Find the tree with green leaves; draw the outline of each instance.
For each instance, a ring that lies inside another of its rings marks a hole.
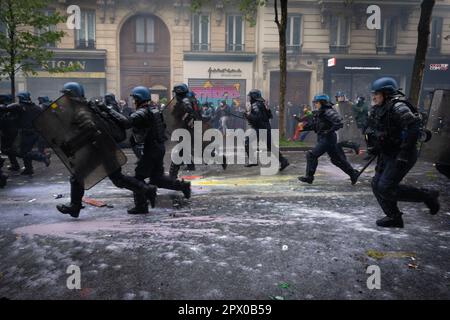
[[[49,4],[49,0],[0,0],[0,75],[10,80],[11,84],[11,94],[15,97],[15,81],[17,73],[21,71],[25,76],[31,74],[36,74],[36,69],[41,66],[47,71],[52,72],[61,72],[72,71],[71,68],[54,68],[52,69],[44,62],[49,60],[53,55],[53,51],[47,47],[49,43],[58,43],[65,34],[64,31],[57,31],[55,27],[57,23],[64,22],[65,17],[56,12],[45,11]]]

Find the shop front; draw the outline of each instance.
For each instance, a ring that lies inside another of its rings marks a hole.
[[[398,81],[399,85],[407,95],[410,84],[414,60],[411,55],[406,57],[384,58],[368,59],[364,58],[346,59],[335,58],[325,59],[324,64],[324,92],[333,97],[337,91],[342,91],[346,94],[348,98],[354,100],[360,95],[370,99],[371,85],[373,81],[381,77],[387,76],[392,77]],[[429,58],[426,63],[423,87],[421,96],[422,102],[428,92],[438,88],[450,88],[450,72],[449,70],[450,58],[440,57],[438,58]]]
[[[106,89],[106,78],[105,74],[106,56],[106,51],[94,50],[78,51],[80,50],[57,50],[52,58],[36,70],[36,75],[30,76],[26,79],[26,90],[30,92],[34,98],[41,96],[47,96],[51,99],[55,99],[60,96],[60,91],[65,82],[74,81],[79,82],[84,86],[85,94],[87,98],[104,96]],[[61,73],[51,73],[47,71],[47,67],[52,68],[73,67],[72,71]]]
[[[190,56],[185,56],[184,67],[184,77],[185,81],[201,103],[208,102],[212,103],[216,108],[221,101],[226,101],[228,105],[241,106],[245,105],[247,91],[251,89],[253,84],[253,68],[254,55],[236,55],[231,58],[227,55],[221,56],[212,55],[205,56],[205,61],[199,61],[198,57],[193,60]]]

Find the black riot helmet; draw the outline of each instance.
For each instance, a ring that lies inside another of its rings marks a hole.
[[[108,93],[104,96],[104,100],[105,104],[109,105],[111,104],[115,104],[116,102],[116,98],[114,94],[112,93]]]
[[[260,90],[256,89],[253,89],[249,91],[248,96],[250,99],[250,103],[252,103],[259,100],[263,100],[262,98],[262,94]]]

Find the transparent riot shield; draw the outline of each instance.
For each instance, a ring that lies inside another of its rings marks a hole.
[[[433,98],[431,104],[427,126],[427,127],[432,133],[432,137],[430,141],[422,145],[421,156],[425,159],[434,163],[439,171],[450,178],[450,90],[443,90],[439,89],[434,91]]]
[[[343,119],[343,128],[337,132],[338,136],[338,142],[348,141],[353,142],[360,144],[364,143],[364,137],[361,131],[358,127],[354,116],[351,103],[346,101],[347,102],[340,102],[334,106]]]
[[[127,159],[114,140],[107,132],[97,114],[91,109],[87,103],[79,101],[64,95],[55,101],[34,120],[34,125],[36,129],[47,142],[67,168],[72,175],[79,181],[84,183],[85,189],[89,189],[125,164]]]

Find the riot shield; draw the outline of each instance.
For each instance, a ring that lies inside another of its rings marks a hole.
[[[66,95],[63,95],[55,101],[34,120],[34,125],[36,129],[47,142],[67,168],[72,175],[79,181],[84,183],[85,190],[89,189],[125,164],[127,159],[114,140],[107,132],[97,114],[92,111],[88,104],[71,98]],[[80,129],[80,115],[87,116],[93,125]]]
[[[430,141],[422,145],[421,156],[426,160],[433,162],[438,170],[450,178],[450,100],[450,90],[444,90],[440,89],[434,91],[432,102],[431,104],[427,127],[432,133],[432,137]]]
[[[338,141],[341,142],[347,141],[356,143],[363,144],[364,140],[363,133],[362,135],[361,129],[358,128],[353,112],[351,103],[347,101],[343,102],[340,102],[334,106],[343,119],[343,128],[337,132],[338,136]]]

